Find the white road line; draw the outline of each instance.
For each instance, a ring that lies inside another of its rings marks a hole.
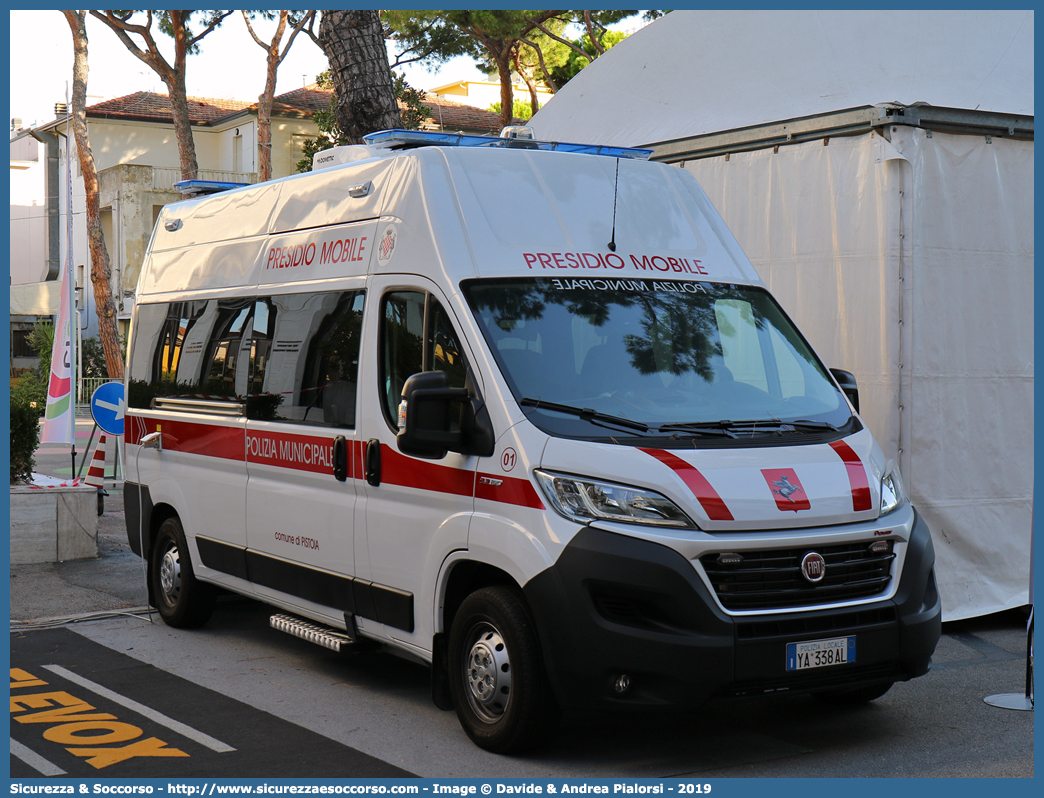
[[[59,767],[12,738],[10,739],[10,753],[24,763],[44,776],[57,776],[66,775],[66,772]]]
[[[43,665],[42,667],[105,698],[125,707],[190,739],[218,753],[232,752],[236,749],[185,724],[175,720],[161,713],[57,665]]]

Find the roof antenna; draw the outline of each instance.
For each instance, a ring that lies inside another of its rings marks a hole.
[[[612,252],[616,252],[615,233],[615,224],[617,200],[618,186],[619,165],[620,159],[616,158],[616,174],[614,184],[614,202],[611,238],[608,244],[608,249]]]

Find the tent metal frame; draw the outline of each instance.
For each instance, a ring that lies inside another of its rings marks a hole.
[[[929,132],[940,132],[1033,140],[1033,116],[939,107],[925,104],[906,105],[885,103],[761,125],[648,144],[653,151],[650,161],[674,163],[841,136],[861,135],[870,132],[878,132],[889,139],[891,127],[901,125],[923,128]]]

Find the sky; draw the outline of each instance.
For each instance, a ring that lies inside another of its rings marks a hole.
[[[53,120],[55,103],[65,102],[67,88],[71,92],[73,54],[71,34],[64,16],[57,10],[11,10],[10,15],[10,118],[20,118],[24,127]],[[189,96],[255,101],[265,86],[265,53],[248,35],[242,16],[238,12],[225,20],[224,24],[201,41],[202,53],[188,58],[187,83]],[[87,91],[89,104],[143,90],[166,94],[166,87],[149,67],[132,55],[105,25],[87,16],[89,74]],[[278,72],[277,95],[313,82],[316,75],[328,67],[322,51],[306,36],[298,36]],[[405,69],[407,80],[413,87],[426,90],[457,80],[484,80],[483,74],[469,58],[457,58],[442,67],[434,74],[424,67],[412,66]],[[275,26],[260,21],[256,27],[261,37]],[[21,76],[32,76],[32,80],[19,80]]]

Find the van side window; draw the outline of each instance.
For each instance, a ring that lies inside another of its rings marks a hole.
[[[193,329],[206,309],[207,301],[172,302],[166,309],[165,319],[159,334],[159,345],[155,348],[153,366],[153,378],[161,382],[178,383],[178,371],[186,341],[193,341]]]
[[[236,306],[230,307],[227,300],[200,300],[196,301],[140,305],[136,314],[133,350],[129,359],[128,406],[148,409],[156,397],[188,397],[208,395],[208,381],[215,376],[224,390],[226,377],[232,377],[238,352],[233,350],[231,362],[228,358],[229,331],[237,316],[248,308],[249,300],[235,300]]]
[[[247,412],[249,418],[302,424],[354,428],[355,421],[359,352],[364,294],[360,291],[280,295],[258,300],[255,307],[250,345],[251,373]]]
[[[448,314],[435,297],[425,292],[400,291],[387,294],[382,302],[380,333],[380,383],[385,415],[390,424],[395,425],[403,386],[408,377],[421,371],[440,370],[448,374],[451,387],[464,387],[467,374],[467,361]]]
[[[129,364],[128,405],[148,409],[154,398],[174,397],[195,399],[200,402],[230,400],[244,403],[248,419],[351,428],[355,425],[358,364],[364,294],[358,291],[281,295],[258,298],[226,299],[139,306],[136,319],[135,346]],[[201,403],[196,412],[207,412]]]
[[[180,325],[167,316],[174,304],[139,304],[136,309],[133,327],[132,344],[128,353],[127,374],[127,407],[148,408],[161,380],[170,380],[170,375],[176,372],[184,337],[179,331]]]
[[[200,387],[203,394],[231,399],[237,398],[246,393],[246,369],[237,371],[240,360],[240,351],[244,343],[249,347],[249,334],[244,340],[244,331],[248,331],[254,303],[248,299],[217,299],[217,314],[207,346],[204,360],[205,368]],[[237,386],[237,376],[243,384]]]

